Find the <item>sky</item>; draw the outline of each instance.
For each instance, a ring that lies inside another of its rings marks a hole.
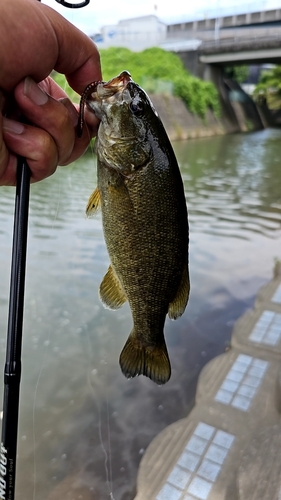
[[[196,0],[196,7],[194,7],[194,2],[185,2],[182,0],[143,0],[139,1],[129,0],[91,0],[88,6],[78,9],[71,9],[63,7],[54,0],[42,0],[43,3],[47,4],[59,12],[70,21],[87,34],[91,35],[99,32],[101,27],[105,25],[117,24],[119,20],[140,16],[154,14],[161,20],[168,24],[176,22],[207,17],[215,17],[219,11],[222,15],[229,15],[235,13],[243,13],[258,10],[280,8],[280,0],[258,0],[254,1],[248,0]],[[67,0],[70,2],[77,2],[77,0]]]

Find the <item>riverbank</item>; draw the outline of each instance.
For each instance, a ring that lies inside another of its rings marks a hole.
[[[149,446],[140,465],[136,500],[152,499],[159,500],[187,498],[191,500],[246,500],[250,498],[254,500],[280,498],[280,422],[281,394],[280,390],[281,314],[281,268],[280,263],[275,266],[274,278],[259,291],[254,308],[243,315],[235,325],[232,337],[232,348],[225,353],[215,358],[206,365],[200,375],[196,395],[196,404],[188,416],[170,425],[159,434]]]
[[[232,133],[247,132],[261,130],[270,126],[278,126],[278,121],[273,113],[265,106],[257,106],[250,96],[244,92],[242,88],[234,81],[227,79],[222,82],[219,89],[221,105],[221,113],[219,117],[209,108],[206,115],[203,119],[189,111],[183,101],[179,98],[172,95],[164,94],[150,94],[151,99],[162,120],[169,137],[172,140],[182,140],[222,135]]]
[[[163,123],[170,140],[182,140],[221,135],[222,135],[228,132],[222,120],[216,117],[214,113],[210,110],[208,110],[204,119],[202,119],[197,115],[191,113],[187,108],[181,99],[172,95],[150,94],[151,99]]]

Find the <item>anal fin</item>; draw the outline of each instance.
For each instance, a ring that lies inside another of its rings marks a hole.
[[[111,265],[110,265],[107,272],[104,277],[101,283],[99,290],[99,294],[102,301],[105,306],[111,309],[117,309],[121,307],[125,303],[127,299],[126,295],[119,280],[114,271]]]

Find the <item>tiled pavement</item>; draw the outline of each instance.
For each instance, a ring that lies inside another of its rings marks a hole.
[[[255,308],[239,319],[234,328],[232,339],[232,348],[226,353],[214,359],[205,366],[199,378],[196,397],[196,404],[188,416],[168,427],[153,440],[142,459],[138,476],[136,500],[250,500],[281,500],[281,422],[280,418],[281,402],[281,267],[271,282],[261,289],[257,297]]]

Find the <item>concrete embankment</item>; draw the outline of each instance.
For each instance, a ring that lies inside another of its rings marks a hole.
[[[281,496],[281,459],[280,455],[281,439],[281,370],[280,366],[281,354],[281,265],[277,261],[273,279],[259,291],[254,309],[246,312],[235,324],[232,335],[232,347],[226,352],[210,361],[201,372],[197,387],[195,406],[187,417],[168,426],[151,442],[141,462],[138,475],[136,500],[279,500]]]
[[[169,137],[172,140],[178,140],[198,138],[225,134],[260,130],[269,126],[277,125],[274,120],[272,113],[266,106],[260,107],[247,95],[237,83],[228,79],[220,82],[218,88],[221,104],[221,114],[219,118],[209,109],[203,119],[189,111],[181,99],[171,95],[150,94],[151,99],[162,120]]]
[[[166,95],[150,94],[151,99],[163,123],[168,135],[171,140],[178,140],[196,138],[225,134],[227,131],[222,121],[216,117],[212,111],[208,110],[204,120],[198,116],[191,113],[187,108],[181,99],[171,95]]]

